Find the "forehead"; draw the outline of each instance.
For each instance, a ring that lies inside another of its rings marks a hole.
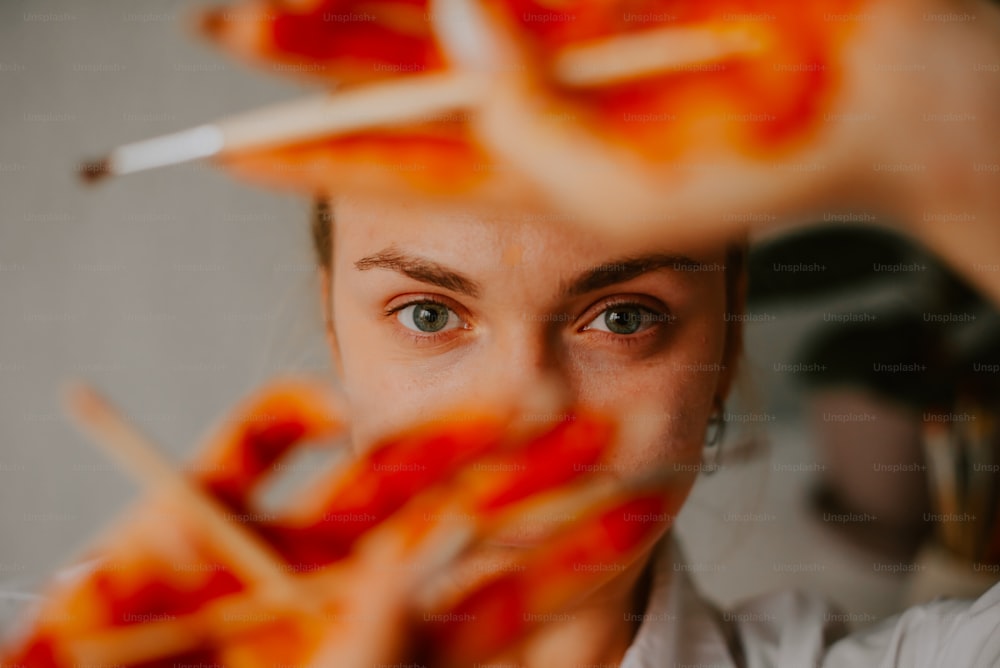
[[[579,270],[617,258],[645,255],[651,252],[671,253],[673,249],[665,246],[598,236],[557,215],[541,211],[519,210],[492,211],[451,203],[380,201],[374,199],[344,198],[334,202],[334,253],[339,261],[351,263],[363,256],[392,246],[428,256],[444,262],[502,268],[517,264],[539,271],[550,269],[562,272]],[[721,247],[683,253],[701,261],[718,261],[723,252]]]
[[[554,248],[562,248],[565,255],[585,254],[599,249],[599,245],[588,241],[586,235],[575,234],[571,225],[550,215],[526,211],[506,211],[502,213],[450,203],[380,201],[360,199],[336,201],[334,208],[334,248],[348,255],[371,252],[392,245],[438,256],[461,257],[491,264],[509,262],[515,259],[525,260],[530,256],[549,256]]]

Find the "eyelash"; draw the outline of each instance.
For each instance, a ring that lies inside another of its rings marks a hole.
[[[661,334],[663,325],[671,323],[674,319],[669,309],[665,307],[661,310],[632,299],[623,298],[603,303],[599,311],[587,319],[588,324],[605,312],[613,308],[625,306],[634,307],[658,317],[664,318],[665,322],[655,324],[635,334],[619,334],[583,328],[577,331],[585,331],[611,339],[616,344],[628,348],[645,343],[647,338]],[[467,320],[459,313],[459,309],[443,300],[429,296],[414,298],[384,310],[384,316],[395,318],[399,312],[411,306],[422,304],[436,304],[448,309],[464,320]],[[408,328],[402,326],[400,334],[412,342],[423,345],[432,346],[451,336],[457,330],[451,329],[438,332],[419,334]]]
[[[656,317],[665,319],[662,323],[657,323],[635,334],[619,334],[597,330],[589,330],[585,327],[578,331],[588,331],[592,334],[611,338],[617,344],[630,347],[644,343],[648,337],[660,335],[664,326],[675,320],[668,308],[660,310],[643,303],[625,298],[621,298],[601,304],[600,310],[596,311],[592,317],[588,317],[588,324],[607,311],[619,307],[627,306],[639,309]]]
[[[436,332],[420,334],[408,328],[400,326],[396,330],[403,336],[412,342],[422,345],[427,345],[431,346],[454,334],[456,330],[452,329]],[[439,305],[458,315],[463,321],[467,320],[459,314],[459,309],[448,303],[438,298],[424,297],[418,297],[401,304],[384,309],[383,315],[395,319],[398,313],[408,307],[420,304],[434,304]]]

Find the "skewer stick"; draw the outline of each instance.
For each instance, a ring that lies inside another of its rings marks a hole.
[[[87,181],[95,181],[109,175],[122,175],[239,151],[252,150],[324,136],[328,136],[434,118],[450,111],[472,105],[477,98],[476,87],[470,77],[451,73],[409,77],[387,83],[379,83],[335,94],[322,94],[262,108],[178,132],[124,145],[113,150],[105,159],[84,164],[80,173]]]
[[[95,182],[112,175],[124,175],[161,167],[250,150],[373,129],[431,120],[457,110],[476,108],[482,98],[482,88],[488,84],[489,73],[445,72],[404,77],[386,82],[373,83],[339,93],[318,95],[259,109],[181,131],[120,146],[102,159],[83,163],[79,173],[86,182]],[[717,29],[701,27],[676,27],[670,26],[569,47],[555,57],[552,68],[556,80],[566,86],[582,88],[600,87],[754,53],[762,48],[764,41],[748,28]]]
[[[206,637],[206,631],[213,628],[212,624],[218,623],[213,610],[202,610],[181,618],[133,624],[88,632],[85,636],[67,640],[67,651],[76,665],[111,666],[124,666],[147,663],[197,649]]]
[[[629,36],[609,38],[579,47],[570,48],[559,54],[554,63],[554,73],[557,80],[564,85],[583,88],[599,87],[654,76],[673,71],[679,71],[759,51],[765,45],[762,32],[745,27],[670,27],[639,32]]]
[[[93,388],[81,384],[71,387],[68,396],[69,409],[83,431],[110,456],[117,461],[138,480],[152,489],[161,489],[170,493],[172,500],[179,502],[190,520],[199,524],[205,535],[220,544],[246,577],[282,597],[294,600],[301,592],[294,579],[281,568],[281,558],[249,532],[227,518],[226,509],[213,498],[192,484],[174,469],[170,463]]]
[[[196,649],[205,641],[222,641],[248,634],[282,619],[291,610],[296,610],[296,601],[290,601],[288,605],[275,604],[260,597],[258,592],[238,592],[210,602],[192,612],[141,623],[88,631],[85,636],[71,639],[67,644],[67,650],[79,666],[123,666],[150,662]],[[302,584],[327,595],[333,601],[331,584],[339,574],[334,572],[321,571],[300,576]],[[302,612],[313,613],[311,609]]]

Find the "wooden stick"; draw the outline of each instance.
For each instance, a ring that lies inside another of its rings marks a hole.
[[[476,108],[489,78],[487,73],[445,72],[408,76],[386,82],[373,83],[334,94],[319,95],[259,109],[178,132],[120,146],[100,160],[86,162],[80,169],[81,178],[92,183],[112,175],[123,175],[194,160],[397,125],[431,120],[458,110]],[[745,26],[722,29],[670,26],[569,47],[555,57],[552,69],[557,80],[567,86],[584,88],[599,87],[627,80],[633,80],[753,53],[761,48],[763,41]]]
[[[337,589],[334,585],[342,575],[336,570],[323,570],[297,576],[301,586],[315,592],[326,608],[322,610],[309,607],[301,600],[276,601],[267,597],[263,590],[237,592],[208,602],[195,611],[176,616],[168,616],[128,625],[88,631],[66,641],[67,652],[79,666],[123,666],[154,661],[197,649],[204,642],[223,641],[251,633],[262,627],[280,621],[283,616],[301,614],[303,621],[324,613],[332,618],[336,602]]]
[[[625,37],[608,38],[581,46],[570,47],[558,55],[554,64],[554,73],[557,80],[564,85],[583,88],[597,87],[655,76],[673,71],[682,71],[759,51],[764,43],[761,32],[747,27],[681,27],[670,26],[635,33]]]
[[[81,384],[69,388],[68,405],[80,428],[107,453],[140,481],[152,489],[169,491],[172,500],[179,502],[188,519],[202,529],[204,536],[219,544],[245,577],[284,598],[293,600],[302,593],[294,579],[281,567],[282,559],[248,530],[227,518],[227,510],[217,501],[178,473],[166,459],[93,388]]]
[[[215,612],[205,609],[180,618],[159,620],[89,631],[84,635],[66,640],[66,651],[77,666],[126,666],[146,663],[191,651],[197,649],[203,641],[212,636],[211,630],[217,622]]]
[[[323,94],[263,108],[178,132],[124,145],[115,149],[104,159],[83,164],[80,175],[87,181],[95,181],[110,175],[122,175],[224,154],[304,141],[311,138],[336,135],[433,118],[447,112],[473,105],[478,97],[472,78],[452,72],[408,77],[386,83],[377,83],[336,94]]]

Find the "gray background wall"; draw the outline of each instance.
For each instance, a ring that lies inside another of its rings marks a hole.
[[[42,576],[58,564],[134,493],[135,487],[77,434],[59,410],[59,384],[71,376],[87,379],[102,387],[146,430],[178,457],[225,407],[281,367],[325,366],[307,228],[308,204],[300,199],[252,189],[206,166],[191,166],[137,175],[94,188],[81,187],[74,172],[78,162],[119,144],[192,125],[220,115],[296,95],[296,87],[235,65],[194,38],[187,26],[193,3],[142,0],[5,2],[0,3],[0,579]]]

